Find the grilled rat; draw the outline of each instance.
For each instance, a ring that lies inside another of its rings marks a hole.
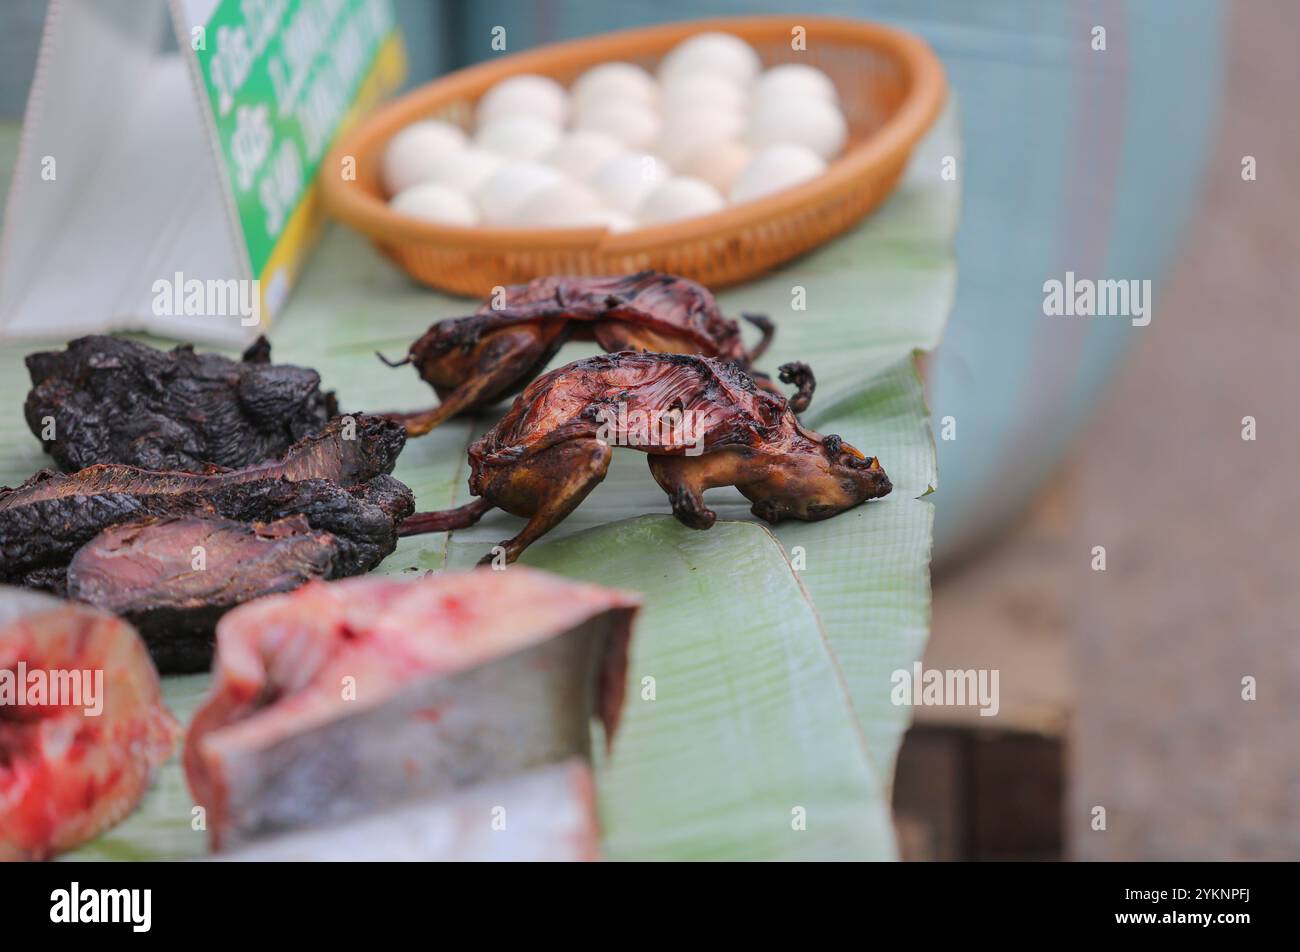
[[[717,517],[702,501],[705,489],[732,484],[753,503],[752,513],[771,524],[789,518],[810,521],[823,519],[890,492],[891,484],[879,463],[833,435],[820,435],[800,425],[789,401],[757,386],[751,376],[726,360],[690,355],[620,352],[576,361],[542,376],[527,386],[501,421],[469,447],[470,490],[479,499],[458,509],[414,515],[400,526],[401,536],[466,527],[495,507],[530,520],[518,535],[502,543],[508,563],[572,512],[606,474],[615,445],[647,452],[651,473],[670,498],[675,517],[690,528],[708,529]]]
[[[736,363],[748,371],[766,349],[775,331],[768,317],[743,315],[763,332],[761,340],[752,351],[745,350],[737,323],[721,314],[711,293],[696,282],[651,270],[623,277],[548,277],[501,289],[504,295],[483,305],[475,315],[439,321],[412,345],[406,358],[389,366],[413,364],[442,400],[441,405],[428,411],[392,415],[406,424],[409,436],[423,435],[458,413],[488,405],[521,388],[540,373],[562,345],[568,340],[593,340],[607,352],[629,350],[707,355]],[[770,386],[760,374],[759,385]]]

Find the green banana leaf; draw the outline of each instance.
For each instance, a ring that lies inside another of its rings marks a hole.
[[[915,152],[904,179],[885,205],[850,234],[754,282],[719,294],[724,313],[767,312],[779,328],[764,368],[799,359],[813,365],[819,386],[804,423],[879,457],[896,487],[890,496],[823,522],[766,526],[749,515],[747,502],[731,488],[709,492],[720,521],[705,533],[676,524],[640,453],[617,452],[607,478],[565,523],[525,553],[522,562],[573,577],[639,590],[647,602],[633,642],[627,711],[610,755],[597,743],[597,779],[606,853],[614,859],[891,859],[896,855],[889,808],[893,763],[911,711],[890,702],[890,673],[920,659],[928,632],[934,447],[914,354],[937,346],[956,286],[952,244],[959,208],[958,184],[940,178],[941,157],[960,153],[955,112],[951,107]],[[469,312],[472,304],[415,286],[348,231],[329,231],[272,336],[274,359],[316,367],[346,409],[412,409],[432,403],[432,393],[410,369],[388,369],[372,353],[399,356],[432,321]],[[203,854],[207,835],[191,825],[192,803],[173,759],[132,818],[71,856],[76,859],[176,858]],[[485,416],[454,422],[408,445],[394,474],[413,488],[420,510],[441,509],[469,501],[465,449],[492,421]],[[521,521],[495,511],[470,530],[406,539],[378,571],[395,574],[469,565],[520,528]],[[0,416],[0,483],[17,484],[46,461],[14,410]],[[0,396],[11,409],[20,405],[27,386],[20,359],[30,348],[6,347],[0,357]],[[201,699],[208,676],[164,679],[166,699],[183,722]],[[555,364],[593,352],[585,345],[568,345]]]

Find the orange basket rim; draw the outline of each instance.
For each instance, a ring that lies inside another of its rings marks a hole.
[[[902,160],[937,118],[947,96],[947,79],[939,59],[925,41],[908,32],[872,21],[826,16],[768,15],[691,20],[627,29],[548,44],[456,70],[412,90],[373,112],[339,137],[322,164],[319,176],[325,208],[336,218],[369,237],[382,242],[438,246],[497,252],[508,249],[584,250],[618,254],[652,250],[686,240],[729,233],[787,213],[828,192],[851,187],[857,179]],[[896,109],[866,138],[829,163],[824,173],[791,188],[699,217],[617,233],[600,226],[579,228],[513,228],[481,225],[457,226],[422,221],[393,211],[381,195],[337,174],[345,157],[369,157],[402,128],[457,100],[475,101],[499,80],[525,72],[549,73],[557,62],[583,65],[666,52],[673,44],[698,32],[721,30],[751,41],[786,39],[795,25],[834,33],[840,42],[847,40],[891,54],[907,76],[907,93]]]

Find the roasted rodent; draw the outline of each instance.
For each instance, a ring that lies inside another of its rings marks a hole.
[[[605,476],[615,446],[626,446],[649,454],[650,471],[671,500],[674,515],[688,527],[707,529],[716,517],[704,504],[703,492],[712,487],[733,485],[753,503],[753,514],[773,524],[787,518],[818,521],[890,492],[892,485],[880,465],[834,435],[822,436],[800,425],[787,400],[757,386],[750,375],[727,361],[700,356],[623,352],[574,361],[531,382],[501,421],[469,447],[470,491],[480,499],[458,509],[416,515],[401,526],[403,535],[465,527],[495,506],[529,520],[521,533],[502,543],[508,563],[568,515]]]
[[[762,339],[752,351],[745,350],[737,322],[722,315],[710,291],[692,280],[652,271],[620,277],[547,277],[502,289],[503,296],[485,303],[475,315],[438,321],[414,344],[401,364],[412,363],[443,402],[433,410],[398,415],[412,436],[424,434],[456,414],[483,407],[518,390],[541,372],[563,343],[570,340],[593,340],[609,353],[626,350],[698,354],[733,362],[748,370],[767,347],[775,329],[765,316],[743,315],[762,331]],[[793,406],[800,413],[806,403]]]

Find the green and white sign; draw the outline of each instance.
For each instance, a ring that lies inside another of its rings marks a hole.
[[[313,178],[321,159],[393,30],[393,15],[388,0],[221,0],[194,45],[253,272],[260,275]]]

